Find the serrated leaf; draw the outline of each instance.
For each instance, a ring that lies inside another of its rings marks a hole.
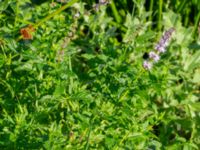
[[[58,84],[55,89],[54,94],[54,96],[59,96],[65,93],[65,84]]]
[[[194,110],[199,112],[200,110],[200,102],[196,102],[196,103],[189,104]]]
[[[199,67],[200,67],[200,51],[197,52],[193,55],[188,58],[184,64],[184,69],[185,71],[189,71],[189,72],[193,70],[194,68]]]

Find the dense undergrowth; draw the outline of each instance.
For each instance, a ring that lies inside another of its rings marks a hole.
[[[188,2],[174,1],[165,3],[161,0],[159,2],[139,0],[128,1],[128,0],[97,3],[90,1],[81,2],[77,0],[65,1],[47,1],[13,0],[0,1],[0,123],[0,149],[12,150],[17,149],[53,149],[57,150],[66,149],[145,149],[152,150],[156,149],[183,150],[200,149],[200,117],[199,113],[200,105],[199,97],[200,83],[200,39],[198,29],[199,9],[195,0]],[[150,59],[148,54],[154,49],[156,44],[162,39],[162,34],[172,28],[175,29],[170,38],[166,51],[159,56],[159,61],[150,68],[143,68],[144,61]],[[193,7],[196,17],[189,18]],[[183,7],[187,10],[185,15]]]

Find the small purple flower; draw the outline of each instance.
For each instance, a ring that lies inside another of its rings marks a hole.
[[[94,10],[99,11],[100,7],[100,6],[109,4],[110,3],[109,0],[99,0],[99,3],[94,5],[93,4],[93,9],[96,9]]]
[[[107,0],[99,0],[99,4],[104,5],[106,5],[110,2]]]
[[[158,44],[161,46],[166,47],[168,44],[169,39],[167,39],[161,38]]]
[[[147,70],[150,70],[152,68],[153,64],[154,63],[159,61],[160,59],[159,53],[160,55],[160,53],[164,53],[166,50],[167,45],[169,44],[169,40],[170,40],[172,33],[176,30],[173,28],[171,28],[165,32],[162,37],[159,41],[155,46],[154,49],[157,51],[153,51],[149,52],[148,57],[149,55],[149,59],[144,61],[143,63],[143,67]]]
[[[161,53],[164,53],[166,50],[164,45],[157,44],[155,47],[156,50]]]
[[[171,39],[170,38],[172,34],[175,30],[174,28],[171,28],[165,32],[162,38],[165,40]]]
[[[162,53],[166,51],[166,46],[167,46],[169,41],[172,34],[175,30],[174,28],[170,28],[170,29],[166,31],[158,43],[155,47],[155,48],[157,51]]]
[[[157,62],[160,60],[160,56],[156,53],[152,51],[149,53],[149,58],[153,59],[156,63]]]
[[[150,70],[152,67],[152,63],[149,62],[145,60],[143,63],[143,67],[147,70]]]

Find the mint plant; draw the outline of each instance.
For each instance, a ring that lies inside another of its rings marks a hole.
[[[165,1],[152,1],[139,0],[127,1],[101,0],[97,1],[61,0],[44,1],[26,0],[21,1],[15,0],[0,1],[0,87],[0,149],[12,150],[19,149],[67,149],[179,149],[199,149],[200,122],[199,113],[200,104],[199,99],[199,58],[199,34],[197,29],[199,22],[199,9],[196,1]],[[192,11],[196,17],[190,18]],[[191,4],[194,8],[191,12]]]
[[[149,54],[150,61],[149,62],[146,60],[144,61],[143,66],[145,69],[150,70],[152,67],[153,63],[155,63],[159,61],[160,59],[160,55],[158,54],[163,53],[166,51],[166,47],[169,43],[170,38],[172,34],[175,29],[173,28],[171,28],[167,31],[166,31],[158,43],[156,44],[155,49],[157,51],[150,51]]]

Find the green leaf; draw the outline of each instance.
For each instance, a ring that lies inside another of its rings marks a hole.
[[[197,69],[194,74],[193,78],[192,82],[193,80],[193,83],[198,83],[196,84],[200,83],[200,69]]]
[[[15,71],[31,71],[33,69],[33,65],[32,61],[28,61],[30,62],[27,62],[23,64],[22,64],[15,68]]]
[[[6,10],[10,3],[11,3],[10,0],[5,0],[3,1],[4,2],[0,1],[0,11],[2,11]]]
[[[61,83],[56,86],[53,96],[54,95],[55,96],[60,96],[65,93],[65,89],[66,87],[65,83]]]
[[[0,54],[0,68],[4,65],[5,59],[4,61],[4,56]]]
[[[187,60],[186,58],[186,62],[184,62],[184,69],[185,71],[189,71],[189,72],[196,68],[196,67],[200,67],[200,51],[197,52],[193,55],[189,56]]]
[[[82,57],[87,59],[88,60],[92,59],[96,57],[94,54],[82,54]]]
[[[200,102],[196,102],[196,103],[189,104],[189,106],[191,106],[194,111],[196,111],[200,112]]]

